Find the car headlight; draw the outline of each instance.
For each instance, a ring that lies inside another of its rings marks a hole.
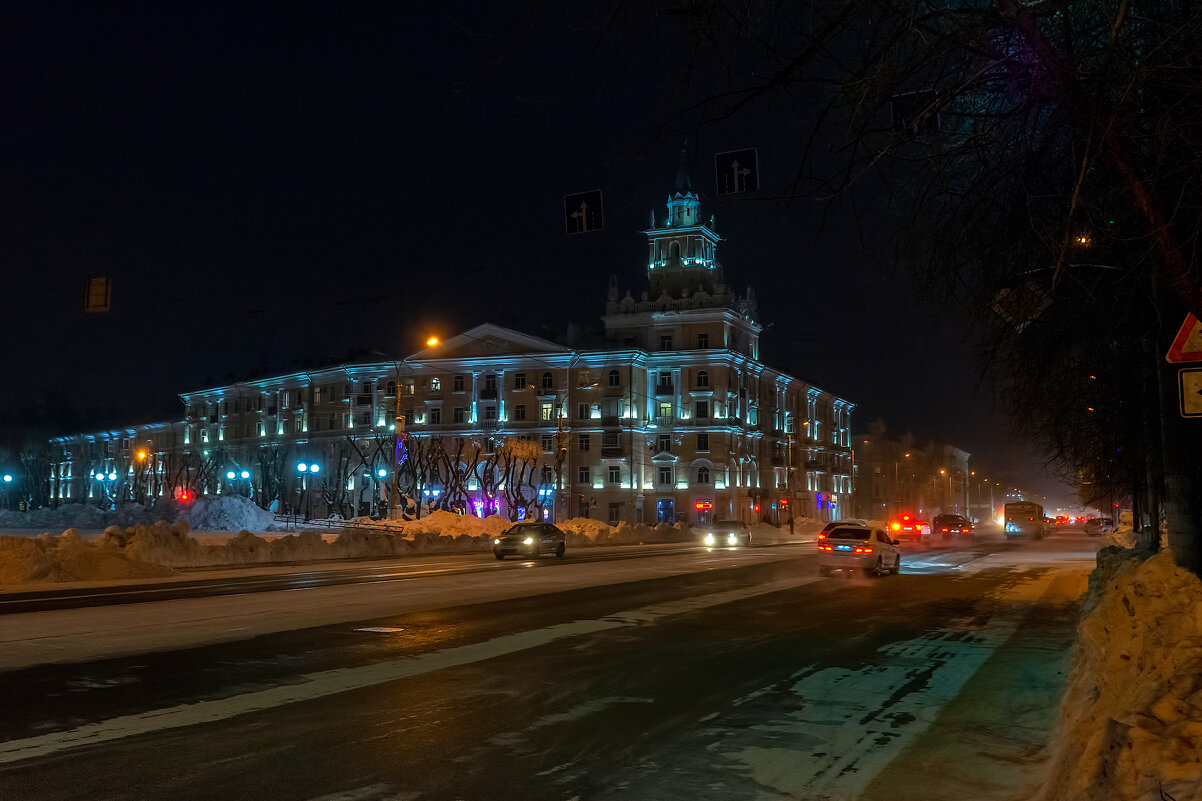
[[[704,539],[705,544],[710,545],[714,544],[715,540],[714,536],[712,532],[707,532]]]
[[[500,538],[495,538],[494,541],[494,545],[499,545],[501,541]]]
[[[737,543],[737,538],[736,534],[732,533],[728,535],[728,543],[733,544]]]
[[[534,542],[534,538],[532,537],[526,537],[523,541],[524,544],[529,545],[533,544]]]

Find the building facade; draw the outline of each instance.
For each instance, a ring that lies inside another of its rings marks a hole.
[[[851,414],[855,404],[762,363],[758,357],[761,326],[751,290],[739,297],[724,282],[715,226],[699,221],[699,200],[685,181],[669,199],[666,216],[648,229],[647,289],[637,300],[610,280],[601,341],[572,347],[487,323],[403,358],[339,365],[183,393],[184,419],[54,439],[58,462],[50,477],[52,499],[103,503],[228,493],[248,494],[265,507],[309,515],[378,513],[398,485],[411,502],[480,514],[517,512],[516,505],[553,520],[588,516],[610,522],[707,522],[714,519],[787,521],[791,517],[834,519],[850,514],[852,486]]]
[[[972,518],[978,515],[970,503],[976,487],[975,475],[969,465],[970,453],[950,445],[932,442],[920,447],[908,435],[897,440],[886,437],[882,427],[873,425],[871,433],[855,435],[855,490],[853,504],[856,517],[885,521],[905,511],[927,519],[941,513],[961,515]]]

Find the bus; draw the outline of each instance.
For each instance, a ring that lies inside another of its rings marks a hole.
[[[1032,502],[1023,501],[1006,503],[1004,507],[1005,533],[1007,537],[1029,536],[1035,539],[1041,539],[1044,534],[1044,511],[1042,505]]]

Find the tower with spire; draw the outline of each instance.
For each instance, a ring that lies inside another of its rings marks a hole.
[[[674,191],[667,199],[666,216],[659,220],[652,209],[647,235],[647,289],[638,301],[628,292],[620,299],[616,276],[610,279],[605,321],[608,339],[654,350],[671,339],[674,349],[691,347],[687,342],[705,342],[707,347],[731,347],[755,358],[760,330],[754,295],[750,287],[741,298],[726,285],[718,252],[722,238],[716,233],[713,216],[703,222],[700,199],[687,164],[687,146],[682,150]]]

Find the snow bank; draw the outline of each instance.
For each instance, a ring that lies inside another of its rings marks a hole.
[[[160,521],[171,523],[184,519],[195,530],[222,531],[236,532],[245,529],[255,531],[267,531],[271,529],[275,515],[260,508],[248,498],[235,495],[222,495],[202,498],[186,504],[169,501],[153,506],[130,503],[121,505],[113,510],[103,511],[92,505],[80,504],[66,504],[59,507],[38,509],[30,512],[0,511],[0,528],[42,529],[46,531],[60,532],[67,529],[94,530],[114,526],[152,525]]]
[[[1041,797],[1046,801],[1103,801],[1107,799],[1202,799],[1202,580],[1177,566],[1170,551],[1163,551],[1142,562],[1137,552],[1107,547],[1099,553],[1097,570],[1093,573],[1068,688],[1061,705],[1058,736],[1049,778]]]
[[[148,563],[130,555],[110,541],[90,542],[83,540],[75,529],[69,529],[58,536],[43,534],[36,538],[0,536],[0,585],[46,582],[89,581],[158,577],[170,575],[175,571],[162,565]]]

